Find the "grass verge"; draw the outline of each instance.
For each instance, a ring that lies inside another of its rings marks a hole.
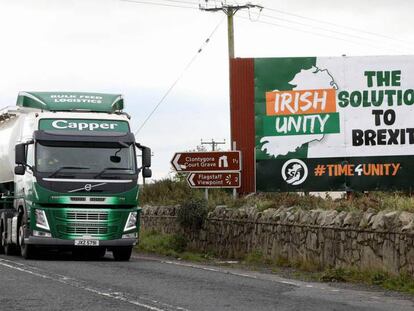
[[[414,278],[406,274],[396,275],[391,275],[388,273],[381,271],[362,271],[355,269],[349,269],[337,268],[335,269],[329,269],[324,271],[320,273],[319,280],[327,282],[339,282],[362,283],[364,284],[378,286],[388,290],[403,292],[411,294],[414,294]]]
[[[178,258],[190,261],[197,262],[207,262],[212,258],[207,254],[203,254],[191,251],[189,251],[187,246],[188,242],[184,236],[177,234],[165,234],[159,233],[155,231],[141,231],[139,245],[137,246],[137,250],[142,252]]]

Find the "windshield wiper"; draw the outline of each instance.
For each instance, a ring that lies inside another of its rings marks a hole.
[[[105,168],[96,175],[93,177],[95,178],[99,177],[107,171],[110,170],[131,170],[127,168],[108,167],[106,168]]]
[[[59,168],[50,175],[49,174],[49,178],[52,177],[56,176],[60,171],[67,169],[78,169],[80,170],[89,169],[88,167],[84,167],[68,166],[64,166]]]

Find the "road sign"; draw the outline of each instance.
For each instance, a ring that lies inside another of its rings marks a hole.
[[[232,172],[241,171],[241,158],[240,151],[218,151],[216,152],[188,152],[176,153],[173,158],[171,162],[174,169],[178,172],[222,172],[224,171],[229,172],[234,171]]]
[[[192,173],[188,175],[187,180],[188,183],[191,188],[240,188],[240,172],[226,172],[222,173],[218,172],[216,173]]]

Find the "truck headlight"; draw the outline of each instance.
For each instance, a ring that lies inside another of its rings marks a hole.
[[[137,212],[130,212],[125,226],[124,231],[126,231],[131,230],[136,228],[137,218]]]
[[[35,211],[36,225],[39,229],[40,228],[47,230],[51,230],[50,229],[45,212],[43,210],[37,209]]]

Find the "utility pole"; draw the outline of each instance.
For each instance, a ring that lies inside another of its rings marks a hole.
[[[222,1],[218,7],[215,0],[214,3],[214,7],[209,7],[209,0],[205,0],[205,5],[199,5],[199,9],[203,11],[211,12],[215,13],[220,11],[225,13],[227,17],[228,39],[228,46],[229,68],[229,82],[230,112],[230,119],[232,115],[232,104],[233,106],[231,95],[231,60],[235,58],[234,30],[234,17],[237,12],[244,9],[248,9],[249,10],[253,8],[259,9],[260,11],[264,8],[259,5],[248,3],[242,5],[236,4],[227,4],[226,0]],[[232,150],[236,150],[235,142],[233,139],[232,127],[230,124],[230,146]],[[233,188],[233,198],[236,199],[237,197],[237,190]],[[206,192],[206,196],[208,197],[208,192]]]
[[[216,149],[217,145],[224,144],[227,142],[224,140],[222,142],[218,142],[213,139],[210,140],[212,141],[203,141],[201,138],[201,144],[204,145],[211,145],[212,151],[216,151]]]
[[[218,7],[215,0],[214,3],[214,7],[209,7],[209,0],[205,0],[205,4],[203,5],[200,4],[199,7],[200,10],[209,12],[213,12],[213,13],[222,11],[227,15],[228,31],[228,45],[229,67],[229,71],[230,71],[230,63],[231,59],[235,58],[234,30],[234,17],[237,12],[243,9],[247,9],[256,8],[262,11],[263,7],[262,6],[250,3],[247,3],[242,5],[236,4],[238,5],[228,4],[225,0],[221,2],[221,3]],[[232,133],[230,131],[231,147],[232,149],[233,140]],[[230,117],[232,114],[232,110],[231,97],[230,100]],[[229,76],[231,80],[231,73],[229,72]],[[230,81],[230,88],[231,86],[231,81]],[[231,89],[230,92],[231,95]]]
[[[217,145],[224,144],[227,142],[224,139],[222,142],[218,142],[213,139],[210,140],[212,141],[203,141],[201,138],[201,145],[211,145],[211,147],[212,151],[216,151],[216,149]],[[209,193],[208,188],[205,188],[205,198],[208,202]]]
[[[214,1],[214,7],[209,7],[208,0],[205,0],[205,4],[203,7],[200,3],[199,9],[203,11],[212,12],[217,12],[222,11],[227,15],[228,29],[228,49],[229,59],[235,58],[234,37],[234,24],[233,19],[235,14],[242,9],[246,9],[257,8],[261,10],[264,7],[250,3],[247,3],[242,5],[238,5],[227,4],[227,1],[223,1],[219,6],[216,6],[216,1]]]

